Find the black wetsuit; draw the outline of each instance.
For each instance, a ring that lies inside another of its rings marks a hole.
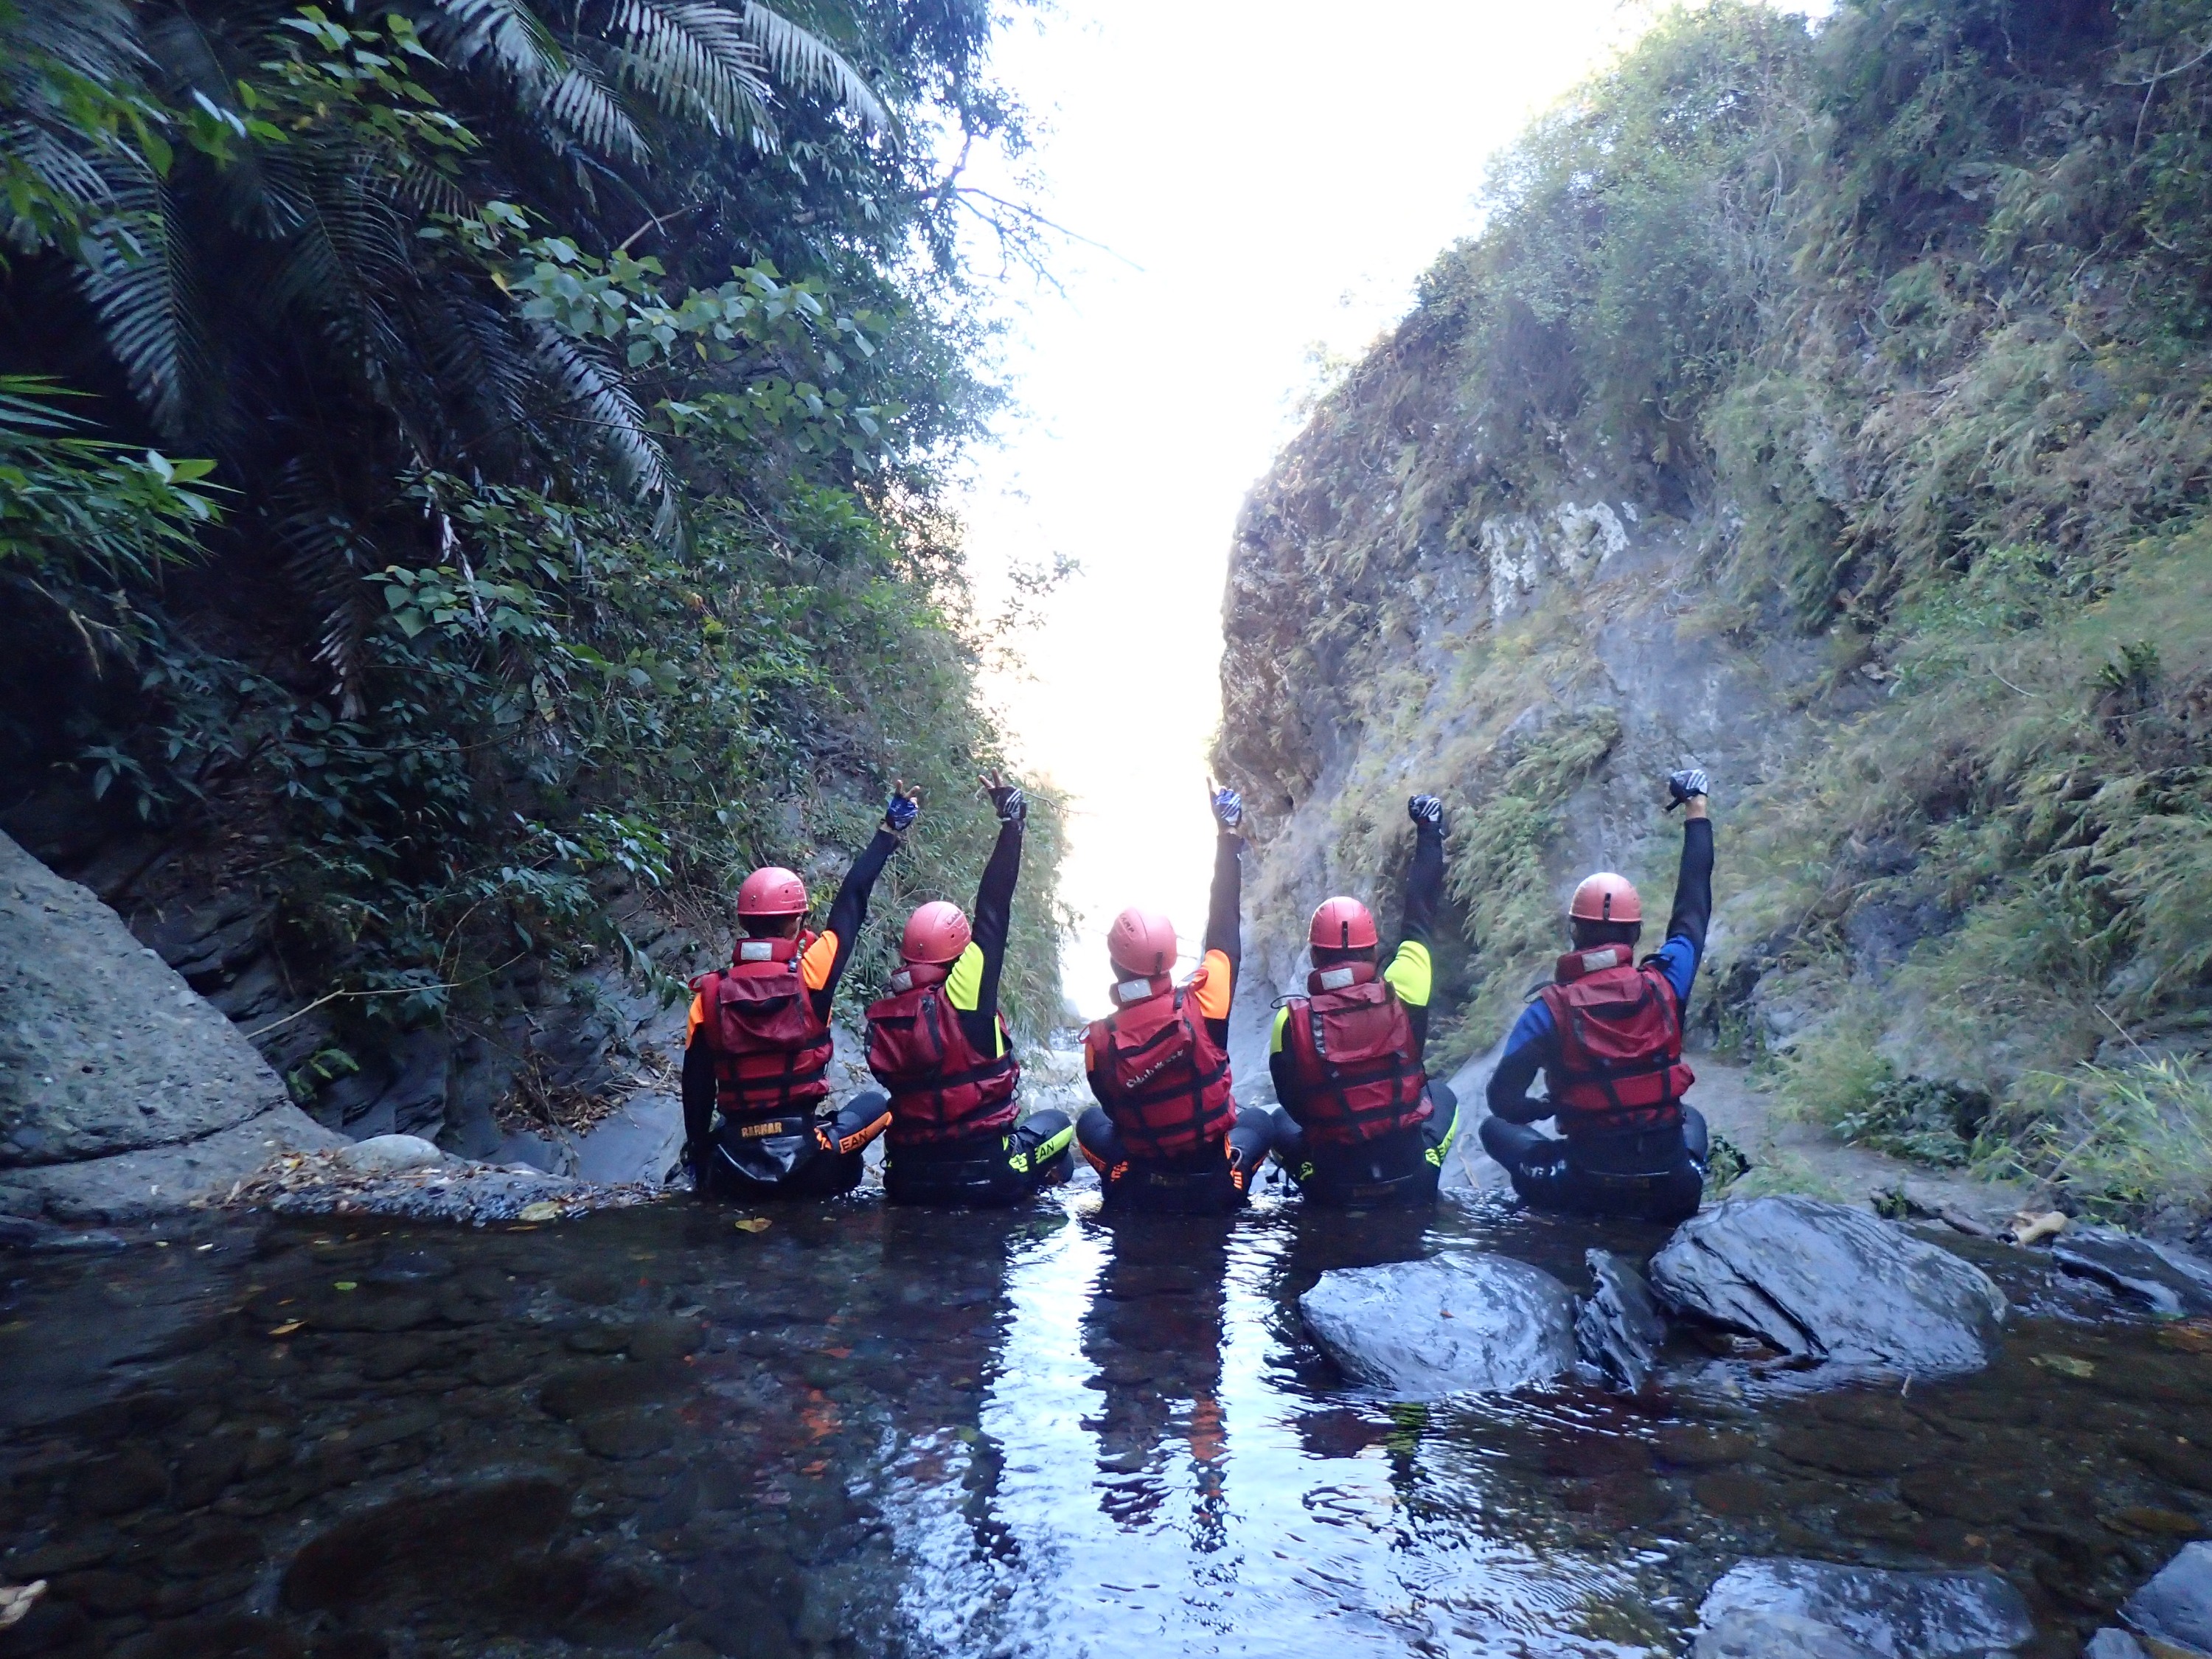
[[[1491,1113],[1479,1131],[1486,1152],[1507,1170],[1520,1196],[1534,1206],[1583,1213],[1616,1214],[1662,1221],[1679,1220],[1695,1212],[1701,1200],[1709,1137],[1703,1115],[1685,1103],[1680,1126],[1620,1133],[1552,1137],[1528,1126],[1553,1114],[1548,1101],[1529,1098],[1527,1091],[1540,1069],[1557,1063],[1559,1050],[1550,1009],[1540,1000],[1530,1003],[1516,1023],[1486,1093]],[[1665,942],[1648,960],[1662,969],[1686,1021],[1691,988],[1704,951],[1711,911],[1714,836],[1709,819],[1687,821],[1675,895]]]
[[[692,1029],[688,1036],[682,1074],[682,1098],[695,1187],[704,1196],[736,1200],[776,1196],[832,1196],[851,1190],[863,1177],[865,1147],[890,1124],[880,1096],[866,1093],[853,1097],[842,1107],[788,1120],[786,1132],[761,1135],[759,1124],[737,1125],[717,1116],[714,1054],[700,1027],[701,1005],[695,998]],[[817,1017],[826,1022],[866,915],[872,886],[901,840],[886,828],[879,830],[842,879],[823,930],[802,959],[809,995]]]
[[[1224,1146],[1173,1159],[1133,1160],[1104,1103],[1109,1099],[1093,1069],[1087,1073],[1094,1093],[1103,1103],[1085,1111],[1076,1126],[1083,1156],[1099,1171],[1109,1206],[1179,1213],[1225,1212],[1245,1203],[1251,1177],[1267,1155],[1272,1140],[1273,1119],[1266,1111],[1243,1109],[1233,1115]],[[1241,836],[1218,836],[1203,952],[1207,981],[1201,1005],[1208,1035],[1226,1054],[1230,1012],[1241,962]]]
[[[1285,1049],[1285,1030],[1291,1011],[1287,1006],[1278,1011],[1270,1042],[1270,1073],[1279,1101],[1273,1127],[1273,1154],[1310,1201],[1355,1208],[1432,1201],[1457,1127],[1457,1098],[1448,1085],[1431,1079],[1427,1085],[1431,1110],[1419,1125],[1355,1145],[1310,1143],[1303,1125],[1308,1115],[1293,1061]],[[1402,939],[1382,974],[1407,1012],[1417,1062],[1425,1051],[1433,980],[1431,951],[1444,875],[1443,834],[1439,824],[1418,824],[1414,854],[1407,875]]]
[[[1072,1174],[1073,1127],[1066,1115],[1054,1109],[1032,1113],[1012,1129],[963,1139],[889,1146],[884,1173],[885,1194],[895,1201],[917,1204],[994,1206],[1014,1203],[1044,1187],[1063,1183]],[[1004,823],[979,886],[972,916],[972,939],[948,975],[944,987],[967,1043],[977,1056],[995,1056],[1005,1052],[997,1004],[1024,835],[1022,821]],[[873,1092],[860,1098],[889,1104],[886,1096]]]

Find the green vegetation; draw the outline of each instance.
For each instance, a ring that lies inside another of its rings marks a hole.
[[[970,896],[992,829],[972,781],[999,747],[973,685],[981,641],[945,502],[945,467],[994,408],[957,227],[975,208],[930,135],[1022,148],[1020,112],[986,74],[990,13],[969,0],[824,0],[786,16],[756,4],[542,5],[528,0],[0,3],[0,768],[15,823],[67,823],[65,860],[137,836],[174,898],[246,886],[277,896],[283,960],[302,997],[333,988],[356,1036],[488,1010],[512,962],[637,958],[612,918],[616,896],[644,890],[667,915],[714,927],[745,868],[774,858],[834,884],[836,852],[864,842],[893,777],[923,787],[930,810],[878,902]],[[1048,798],[1034,818],[1007,1001],[1025,1031],[1056,1016],[1058,811]],[[350,1064],[337,1046],[295,1055],[321,1081]],[[887,946],[877,938],[860,961],[854,994],[880,981]]]
[[[1803,763],[1727,806],[1720,1023],[1741,1047],[1763,1046],[1746,999],[1762,977],[1787,978],[1808,1018],[1773,1063],[1786,1100],[1857,1139],[1936,1162],[2040,1170],[2099,1212],[2135,1214],[2212,1188],[2195,1073],[2164,1057],[2212,1046],[2212,10],[2197,0],[1852,0],[1816,32],[1759,7],[1723,1],[1683,9],[1531,131],[1495,174],[1482,233],[1437,263],[1407,322],[1321,402],[1245,534],[1265,554],[1234,579],[1224,764],[1302,801],[1322,776],[1316,696],[1364,726],[1343,797],[1384,790],[1408,769],[1454,780],[1453,883],[1468,945],[1449,988],[1468,1012],[1450,1053],[1483,1047],[1551,950],[1550,896],[1571,855],[1570,809],[1606,810],[1606,752],[1540,776],[1522,771],[1533,744],[1601,729],[1610,694],[1577,582],[1606,556],[1591,499],[1633,501],[1700,551],[1693,581],[1608,604],[1659,606],[1748,659],[1793,636],[1819,640],[1826,674],[1795,695],[1817,735]],[[1406,659],[1456,568],[1485,579],[1494,610],[1447,642],[1449,672]],[[1898,963],[1861,958],[1853,929],[1879,915],[1911,916]],[[1352,869],[1381,860],[1348,823],[1334,852]]]

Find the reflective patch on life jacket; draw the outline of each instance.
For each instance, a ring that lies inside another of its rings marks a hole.
[[[1358,977],[1354,969],[1348,966],[1318,971],[1313,977],[1314,988],[1318,991],[1326,992],[1343,989],[1354,984]]]

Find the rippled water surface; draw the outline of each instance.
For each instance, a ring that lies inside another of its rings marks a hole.
[[[1006,1214],[905,1212],[868,1200],[771,1211],[761,1232],[684,1200],[534,1231],[211,1221],[120,1255],[0,1258],[0,1578],[47,1577],[50,1596],[0,1651],[123,1655],[1676,1655],[1711,1578],[1741,1554],[1790,1553],[1897,1566],[1992,1562],[2025,1590],[2056,1656],[2212,1516],[2212,1332],[2127,1320],[2025,1252],[1982,1251],[2019,1309],[2001,1364],[1968,1381],[1792,1395],[1685,1343],[1674,1385],[1633,1403],[1577,1386],[1425,1410],[1349,1391],[1301,1334],[1292,1299],[1323,1270],[1471,1243],[1523,1257],[1583,1288],[1585,1246],[1649,1251],[1659,1239],[1450,1203],[1429,1218],[1331,1216],[1270,1199],[1232,1222],[1099,1218],[1093,1191]]]

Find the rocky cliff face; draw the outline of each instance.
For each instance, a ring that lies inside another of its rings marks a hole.
[[[2212,1165],[2212,514],[2211,327],[2196,248],[2212,246],[2197,167],[2212,160],[2212,105],[2123,99],[2112,89],[2176,45],[2164,13],[1984,0],[1843,5],[1819,33],[1756,5],[1682,11],[1534,127],[1500,163],[1481,234],[1441,256],[1407,319],[1329,394],[1248,501],[1230,562],[1219,768],[1252,793],[1260,863],[1249,883],[1255,977],[1295,982],[1304,915],[1331,890],[1394,904],[1409,844],[1404,797],[1432,788],[1452,810],[1437,1045],[1446,1060],[1487,1049],[1561,943],[1560,906],[1574,878],[1607,865],[1632,876],[1663,915],[1677,840],[1659,810],[1666,770],[1694,763],[1712,773],[1719,831],[1714,951],[1693,1021],[1702,1037],[1765,1059],[1796,1108],[1883,1150],[2052,1179],[2084,1206],[2135,1219],[2170,1208],[2203,1213]]]

